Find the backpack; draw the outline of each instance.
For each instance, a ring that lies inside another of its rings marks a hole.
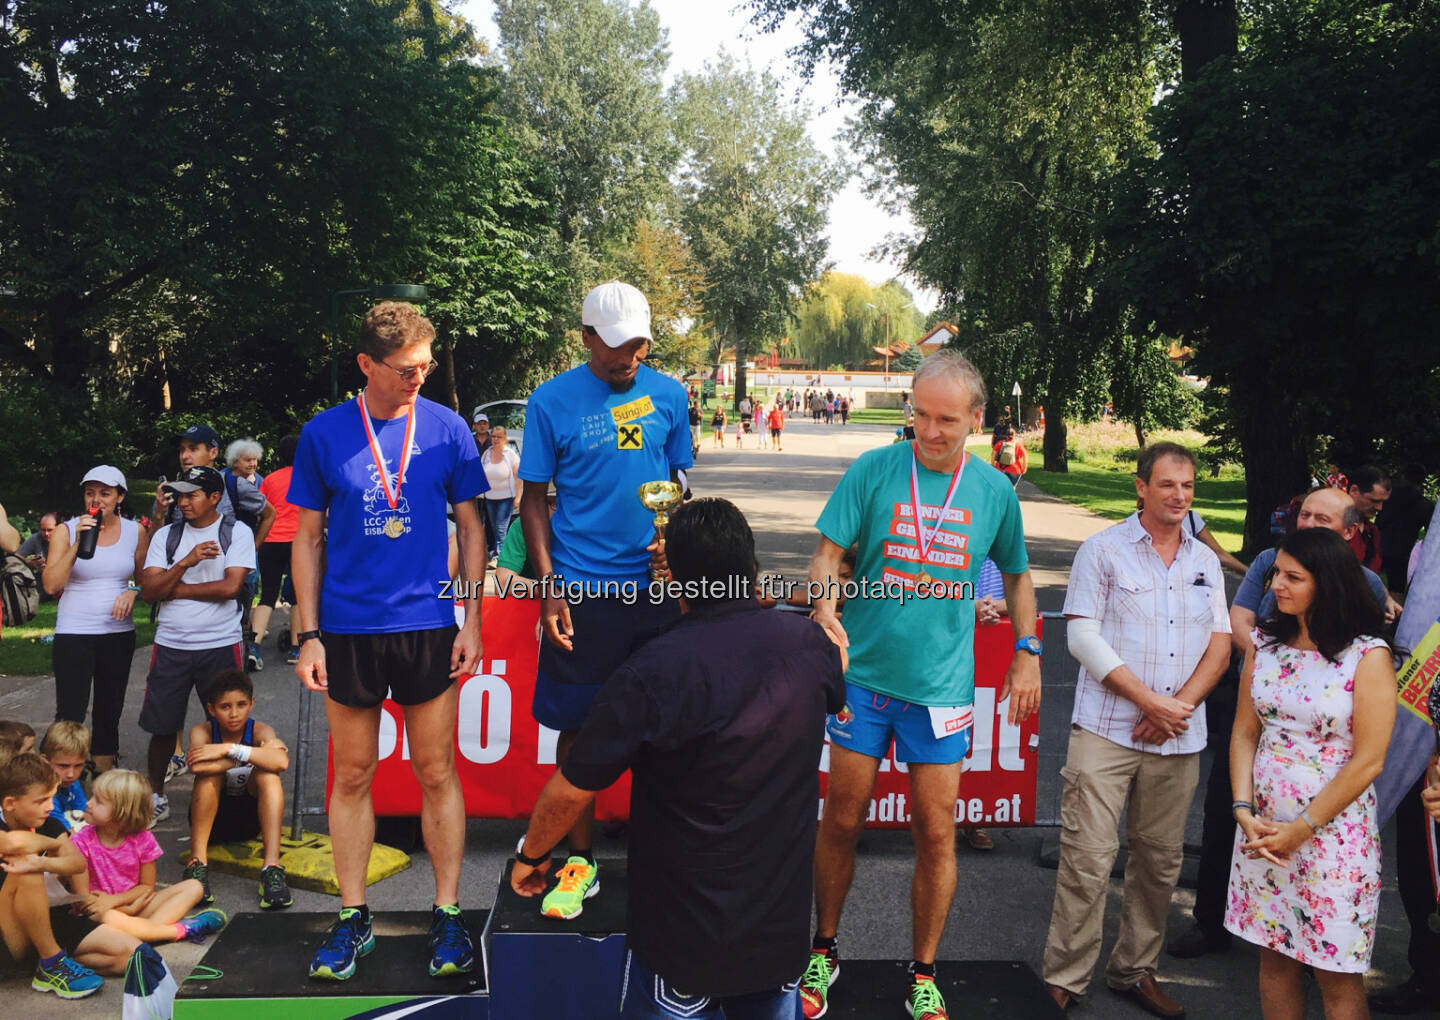
[[[3,612],[3,624],[14,626],[33,620],[37,614],[40,600],[39,585],[33,571],[17,554],[6,554],[0,572],[0,608]]]
[[[238,480],[234,472],[223,475],[227,488],[231,507],[236,519],[251,529],[252,533],[258,533],[259,514],[242,510],[238,492]]]
[[[1014,465],[1016,458],[1016,444],[1014,438],[1007,438],[1001,444],[998,459],[999,466],[1010,466]]]

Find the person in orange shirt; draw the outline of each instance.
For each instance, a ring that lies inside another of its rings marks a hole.
[[[993,444],[992,451],[992,465],[1006,475],[1011,484],[1015,486],[1027,470],[1028,458],[1026,448],[1016,432],[1010,431],[1008,435]]]
[[[768,417],[768,425],[772,447],[778,451],[783,451],[781,444],[781,439],[785,418],[784,413],[778,402],[771,410]]]

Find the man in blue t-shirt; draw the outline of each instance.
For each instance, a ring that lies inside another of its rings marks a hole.
[[[533,713],[538,723],[558,731],[557,761],[562,764],[602,684],[641,644],[679,618],[678,605],[669,599],[653,605],[646,589],[653,551],[657,570],[664,567],[651,512],[639,502],[637,490],[644,482],[675,480],[692,464],[687,395],[681,384],[641,364],[652,340],[649,303],[635,287],[613,280],[591,290],[582,307],[583,339],[590,361],[541,385],[528,401],[525,444],[518,476],[525,482],[519,512],[530,559],[541,582],[543,639],[539,656]],[[566,920],[579,915],[585,899],[598,893],[598,874],[592,850],[593,803],[568,832],[568,859],[557,884],[542,901],[542,914]],[[553,480],[559,508],[550,516],[546,494]]]
[[[801,990],[804,1017],[821,1016],[839,968],[836,936],[877,771],[894,739],[897,760],[908,762],[916,859],[913,887],[913,959],[907,1009],[917,1018],[944,1014],[944,1004],[934,980],[934,962],[956,883],[955,804],[973,727],[975,586],[987,555],[1000,570],[1017,648],[999,700],[1009,699],[1009,722],[1017,724],[1039,709],[1040,678],[1035,599],[1016,492],[997,470],[964,452],[965,439],[980,423],[985,403],[984,381],[970,363],[956,352],[942,351],[924,360],[913,378],[915,439],[867,451],[847,470],[816,523],[821,537],[810,568],[815,619],[850,652],[846,706],[827,725],[831,743],[829,784],[816,847],[816,935]],[[858,543],[855,578],[865,589],[845,602],[844,626],[837,617],[831,579],[838,577],[844,551]]]
[[[419,396],[420,387],[437,366],[430,355],[435,328],[409,304],[385,301],[369,310],[361,327],[357,361],[368,382],[359,396],[316,416],[303,428],[287,498],[298,510],[298,531],[292,543],[292,574],[297,597],[292,626],[300,651],[296,672],[309,690],[324,692],[334,758],[334,782],[328,812],[342,910],[310,964],[310,977],[345,981],[374,944],[366,898],[366,874],[374,832],[370,787],[376,763],[380,705],[388,696],[403,708],[411,764],[421,789],[423,826],[436,880],[429,971],[433,977],[469,972],[473,965],[473,951],[457,905],[465,822],[464,799],[453,759],[459,676],[476,672],[481,662],[480,600],[486,557],[475,498],[489,486],[467,424],[450,409]],[[453,504],[462,568],[457,590],[466,596],[464,626],[456,628],[449,591],[447,506]]]

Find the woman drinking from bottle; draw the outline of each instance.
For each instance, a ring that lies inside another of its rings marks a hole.
[[[53,668],[56,678],[56,718],[84,723],[93,688],[92,737],[91,749],[97,773],[113,768],[118,750],[118,731],[135,643],[133,608],[139,589],[134,580],[142,567],[149,539],[144,529],[119,512],[127,494],[124,475],[112,465],[99,465],[87,473],[82,481],[85,512],[53,531],[42,580],[46,591],[59,599],[53,648]]]

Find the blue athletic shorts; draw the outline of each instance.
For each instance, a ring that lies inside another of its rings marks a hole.
[[[591,704],[602,688],[604,684],[578,684],[557,682],[543,672],[538,672],[532,707],[533,718],[542,725],[561,732],[578,731],[588,714]]]
[[[906,763],[954,764],[964,759],[971,749],[973,725],[938,740],[933,734],[928,708],[874,692],[846,682],[846,705],[841,712],[827,717],[827,732],[833,744],[882,761],[887,755],[893,737],[897,760]]]

